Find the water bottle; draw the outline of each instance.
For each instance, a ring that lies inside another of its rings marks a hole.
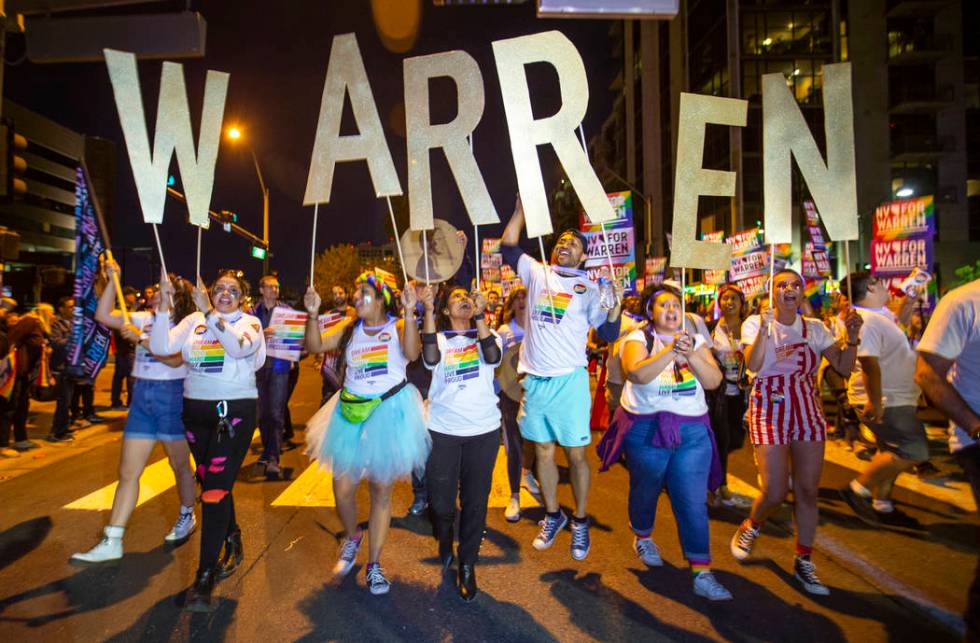
[[[599,294],[599,299],[600,307],[604,310],[612,310],[616,305],[616,296],[610,279],[605,276],[600,276],[597,282]]]

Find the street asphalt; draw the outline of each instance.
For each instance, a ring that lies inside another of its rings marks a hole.
[[[822,483],[820,541],[814,557],[821,578],[833,589],[829,597],[808,596],[792,576],[793,544],[787,507],[765,529],[752,560],[742,565],[730,556],[728,542],[745,509],[712,509],[711,544],[717,578],[734,594],[734,601],[714,604],[694,595],[666,494],[659,505],[655,535],[666,565],[649,570],[633,553],[626,509],[627,473],[621,466],[594,476],[589,508],[592,525],[592,551],[584,562],[571,559],[567,531],[545,552],[530,547],[543,509],[528,507],[519,523],[506,523],[501,507],[491,508],[477,573],[481,593],[473,604],[462,603],[441,576],[428,519],[406,515],[412,496],[409,483],[398,483],[392,498],[395,517],[381,563],[394,583],[388,596],[372,597],[364,583],[365,548],[354,571],[340,584],[330,579],[342,527],[333,509],[321,506],[328,483],[303,486],[316,478],[300,448],[284,454],[283,464],[292,470],[289,480],[270,482],[249,478],[256,453],[250,453],[235,488],[236,512],[244,534],[245,561],[236,574],[216,587],[217,609],[209,615],[185,613],[180,606],[196,569],[199,534],[172,550],[161,541],[176,517],[177,496],[162,464],[155,469],[154,487],[134,513],[125,537],[126,554],[118,565],[77,569],[67,563],[70,554],[94,546],[108,517],[106,487],[115,483],[121,439],[121,414],[114,414],[115,423],[83,430],[75,444],[43,447],[40,454],[0,463],[0,640],[115,641],[241,640],[438,641],[939,641],[956,640],[966,593],[977,563],[978,522],[969,497],[937,441],[935,460],[947,475],[943,482],[901,486],[894,493],[900,507],[923,524],[916,530],[870,527],[859,521],[835,492],[855,474],[849,467],[827,462]],[[298,429],[318,406],[320,378],[306,362],[291,407]],[[751,453],[745,448],[732,457],[731,471],[747,494],[756,483]],[[562,504],[571,507],[571,491],[563,468]],[[99,378],[97,402],[105,399],[108,372]],[[360,516],[367,521],[367,491],[362,486]],[[34,436],[42,429],[45,410],[35,418]],[[158,447],[149,463],[165,458]]]

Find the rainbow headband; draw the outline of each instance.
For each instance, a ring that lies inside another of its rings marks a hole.
[[[365,283],[372,287],[376,292],[384,298],[386,306],[390,306],[394,294],[390,286],[380,277],[373,272],[365,271],[355,280],[355,284]]]

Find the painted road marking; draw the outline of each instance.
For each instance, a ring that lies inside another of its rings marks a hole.
[[[139,482],[140,488],[137,503],[137,507],[175,486],[176,482],[173,472],[169,464],[169,460],[165,457],[145,468]],[[76,500],[62,507],[68,509],[98,511],[111,510],[118,482],[118,480]]]
[[[313,461],[298,478],[294,481],[272,502],[270,506],[315,507],[335,507],[336,504],[332,488],[332,477],[330,471],[324,469],[320,469],[318,463]]]
[[[137,502],[137,507],[165,492],[177,484],[172,470],[169,465],[168,458],[165,457],[145,467],[139,482],[140,490]],[[103,487],[64,506],[65,509],[100,511],[111,509],[119,480]],[[253,434],[252,442],[261,437],[257,428]]]
[[[331,473],[327,470],[319,468],[317,463],[313,462],[304,470],[302,474],[285,489],[270,505],[277,507],[336,507],[333,493]],[[505,450],[501,447],[498,452],[494,468],[488,507],[497,508],[506,507],[511,496],[507,475]],[[540,502],[526,490],[521,488],[521,507],[541,507]]]
[[[488,508],[505,508],[510,500],[511,494],[507,471],[507,459],[504,447],[500,445],[495,463],[491,485],[491,490],[488,502]],[[543,506],[525,487],[521,487],[520,494],[520,504],[522,508],[537,507]]]

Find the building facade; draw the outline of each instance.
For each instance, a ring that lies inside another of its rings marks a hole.
[[[763,219],[761,75],[782,72],[818,144],[823,149],[822,66],[839,60],[852,63],[861,243],[855,244],[852,268],[870,262],[871,215],[878,205],[904,195],[935,195],[937,229],[935,266],[948,283],[958,267],[975,261],[980,254],[980,175],[977,44],[964,42],[964,35],[977,26],[977,9],[957,0],[686,0],[674,21],[620,21],[609,30],[612,48],[623,60],[622,71],[614,88],[620,92],[613,112],[591,144],[594,162],[608,190],[631,187],[647,196],[652,212],[643,234],[652,254],[664,254],[673,205],[674,165],[680,92],[689,92],[745,99],[750,103],[746,128],[707,126],[703,166],[737,173],[735,197],[701,197],[699,208],[700,231],[744,229]],[[794,221],[802,219],[801,202],[808,197],[807,187],[794,168]]]

